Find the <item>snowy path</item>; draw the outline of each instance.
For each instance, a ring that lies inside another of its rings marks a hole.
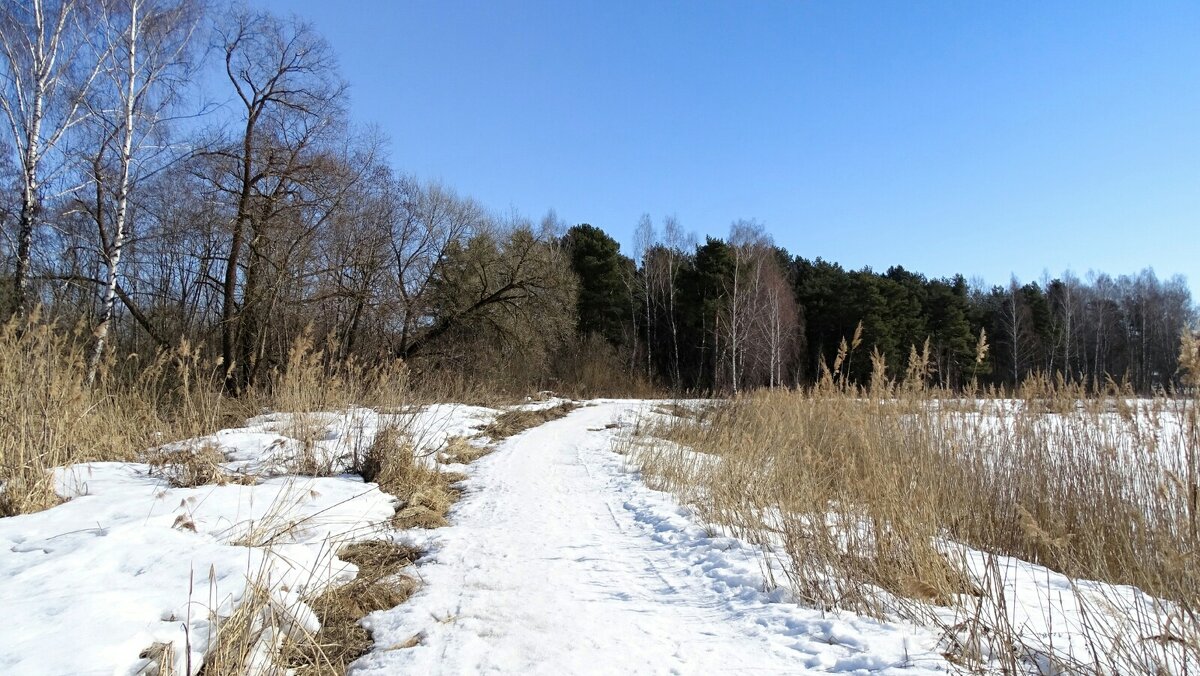
[[[905,625],[880,623],[851,615],[835,617],[789,603],[781,592],[765,593],[762,574],[752,549],[730,538],[710,538],[666,494],[650,490],[623,467],[624,459],[610,450],[616,430],[604,430],[606,423],[634,418],[640,402],[600,402],[505,441],[496,452],[478,461],[449,527],[428,533],[431,553],[419,570],[424,588],[405,605],[369,617],[377,649],[354,665],[353,674],[418,673],[811,673],[944,673],[929,632]]]

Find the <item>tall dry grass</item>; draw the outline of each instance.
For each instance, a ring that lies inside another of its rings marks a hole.
[[[295,436],[303,442],[307,431],[313,437],[322,426],[312,412],[340,410],[350,407],[397,408],[414,400],[406,366],[398,361],[381,364],[327,360],[329,351],[318,347],[305,335],[292,348],[287,362],[269,373],[260,386],[233,398],[224,391],[220,364],[185,342],[173,349],[150,355],[113,355],[100,365],[95,383],[88,385],[87,364],[91,335],[43,321],[36,315],[0,326],[0,487],[0,517],[41,510],[58,503],[51,469],[80,462],[133,460],[149,449],[171,441],[202,436],[240,423],[266,409],[297,413]]]
[[[88,335],[40,322],[36,316],[25,321],[12,321],[0,327],[0,484],[0,516],[36,511],[57,503],[50,468],[86,461],[132,459],[137,452],[167,441],[210,432],[242,414],[249,402],[236,402],[222,396],[198,354],[185,344],[172,352],[151,356],[129,355],[119,361],[112,358],[102,364],[95,384],[86,383]]]
[[[407,365],[398,359],[381,362],[365,362],[352,356],[345,360],[330,361],[326,355],[336,351],[336,345],[318,345],[310,334],[304,333],[291,345],[286,363],[271,371],[263,386],[261,396],[267,399],[270,407],[280,411],[295,412],[335,411],[357,406],[387,409],[402,407],[411,403],[414,398]]]
[[[1008,666],[1019,672],[1036,662],[1029,655],[1046,647],[1022,645],[1021,627],[1005,626],[1004,587],[967,561],[955,542],[988,554],[986,569],[1009,555],[1073,577],[1134,586],[1164,601],[1143,624],[1160,628],[1157,634],[1124,635],[1130,621],[1107,604],[1075,594],[1098,618],[1083,628],[1096,654],[1072,666],[1120,674],[1131,664],[1156,665],[1168,673],[1200,656],[1200,559],[1198,555],[1196,454],[1200,444],[1200,410],[1193,399],[1161,397],[1136,401],[1115,386],[1102,396],[1087,396],[1082,388],[1046,379],[1030,380],[1016,398],[965,397],[927,387],[928,355],[916,350],[906,379],[898,383],[885,378],[879,355],[870,387],[859,389],[839,378],[840,362],[809,390],[761,392],[704,406],[691,414],[645,419],[626,449],[649,479],[694,507],[702,518],[773,553],[789,587],[806,603],[882,616],[898,614],[926,622],[945,622],[937,608],[957,607],[968,631],[987,633],[1013,647]],[[1073,671],[1060,655],[1054,667]]]
[[[255,481],[255,477],[231,473],[216,447],[177,448],[168,442],[207,435],[267,411],[288,412],[292,427],[284,432],[301,441],[298,457],[284,469],[294,473],[320,475],[346,471],[344,459],[315,451],[336,412],[361,407],[387,412],[409,411],[415,401],[440,398],[436,387],[415,391],[404,362],[371,363],[327,358],[336,352],[304,335],[293,345],[286,362],[269,371],[259,386],[232,398],[224,391],[221,365],[187,344],[153,355],[112,355],[100,366],[95,382],[87,382],[90,334],[46,322],[35,316],[0,326],[0,517],[37,511],[59,503],[52,469],[87,461],[144,461],[173,487]],[[414,558],[412,552],[386,543],[354,543],[338,555],[360,566],[360,577],[305,601],[321,622],[319,631],[298,625],[293,615],[306,609],[285,606],[261,570],[232,617],[215,618],[220,629],[202,668],[205,674],[234,674],[265,665],[271,669],[284,664],[300,673],[344,673],[346,665],[370,646],[370,637],[357,623],[367,612],[400,604],[413,589],[413,581],[397,572]],[[453,484],[464,477],[441,471],[440,465],[424,463],[414,452],[418,431],[403,428],[403,416],[384,416],[352,438],[347,467],[401,500],[395,527],[441,527],[458,492]],[[287,498],[235,540],[235,544],[271,550],[279,537],[297,525]],[[166,670],[172,663],[171,646],[155,646],[146,655]]]

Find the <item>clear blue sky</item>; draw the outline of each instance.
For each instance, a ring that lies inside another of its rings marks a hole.
[[[688,231],[723,236],[736,218],[757,218],[793,253],[882,270],[895,263],[936,277],[957,272],[1003,284],[1013,272],[1026,281],[1064,270],[1128,273],[1152,265],[1161,277],[1185,273],[1195,294],[1200,280],[1200,2],[1134,2],[592,2],[251,0],[253,4],[310,19],[335,47],[351,89],[354,121],[377,124],[390,135],[397,168],[443,181],[497,210],[515,209],[535,219],[552,207],[569,223],[590,222],[614,234],[628,250],[638,216],[675,214]]]

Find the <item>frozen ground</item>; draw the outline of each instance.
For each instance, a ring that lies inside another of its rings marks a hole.
[[[177,674],[198,671],[215,622],[229,616],[253,581],[266,581],[298,626],[312,630],[314,619],[299,600],[304,595],[351,578],[356,570],[333,555],[343,541],[389,536],[419,544],[428,552],[419,563],[420,590],[404,605],[366,617],[375,649],[352,666],[351,674],[587,673],[604,674],[804,673],[913,674],[952,671],[943,655],[946,637],[927,626],[823,612],[797,604],[786,591],[768,584],[759,550],[732,538],[716,536],[667,494],[647,488],[612,443],[651,402],[593,401],[566,416],[503,441],[494,452],[461,469],[469,476],[448,528],[392,532],[387,525],[397,501],[351,474],[316,479],[279,474],[298,450],[296,418],[278,414],[253,419],[248,427],[181,444],[219,447],[230,469],[265,475],[254,484],[173,488],[140,463],[94,463],[59,470],[60,491],[71,500],[39,514],[0,519],[0,609],[9,620],[0,634],[0,674],[138,674],[152,665],[139,655],[154,643],[174,643]],[[1043,600],[1066,595],[1073,582],[1032,565],[1007,559],[1003,563],[1006,604],[1027,632],[1061,648],[1074,628],[1070,604],[1046,605]],[[339,472],[348,454],[369,442],[385,418],[369,410],[310,416],[301,421],[315,441],[307,449]],[[499,412],[493,408],[440,405],[392,414],[421,440],[415,451],[431,463],[447,437],[474,434]],[[1097,593],[1142,603],[1136,590],[1101,585]]]
[[[174,643],[177,673],[197,672],[209,643],[213,620],[228,617],[242,599],[251,581],[270,585],[277,610],[293,615],[296,628],[316,629],[300,598],[329,584],[353,579],[356,569],[333,556],[342,543],[384,535],[397,501],[354,475],[318,478],[279,474],[302,445],[287,434],[296,432],[292,416],[275,414],[256,418],[245,428],[221,431],[214,436],[168,445],[169,450],[208,445],[222,451],[227,469],[261,476],[255,483],[173,488],[146,463],[91,463],[58,469],[59,493],[70,500],[44,512],[0,519],[0,609],[7,621],[0,633],[0,675],[137,674],[151,665],[139,655],[156,643]],[[354,449],[370,442],[382,419],[372,411],[358,410],[342,414],[318,414],[305,421],[318,437],[311,450],[339,470]],[[493,419],[496,410],[443,404],[400,416],[425,441],[420,451],[431,451],[449,435],[467,433]]]
[[[611,450],[615,423],[630,422],[641,405],[629,402],[597,402],[511,439],[474,464],[466,496],[452,513],[452,526],[427,533],[430,553],[419,569],[425,586],[406,605],[368,617],[378,649],[355,664],[354,674],[575,673],[811,673],[918,673],[944,670],[942,658],[933,651],[938,638],[925,630],[902,624],[885,624],[854,616],[834,617],[794,604],[781,591],[768,591],[754,550],[730,538],[712,538],[665,494],[650,490],[624,468],[624,459]],[[395,649],[416,639],[415,648]]]

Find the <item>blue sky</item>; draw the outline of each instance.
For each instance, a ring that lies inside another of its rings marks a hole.
[[[1153,266],[1161,277],[1185,273],[1196,295],[1200,282],[1200,3],[1148,2],[564,2],[252,0],[253,4],[306,17],[333,44],[351,88],[353,119],[380,126],[390,137],[396,167],[443,181],[497,210],[515,209],[535,219],[552,207],[568,223],[589,222],[613,233],[627,251],[638,216],[675,214],[687,231],[723,236],[735,218],[756,218],[793,253],[882,270],[895,263],[936,277],[958,272],[993,283],[1092,269],[1118,274]]]

